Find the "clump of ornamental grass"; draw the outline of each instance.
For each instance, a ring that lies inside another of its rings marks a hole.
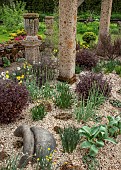
[[[19,117],[21,113],[23,108],[24,108],[27,103],[28,99],[28,91],[24,85],[23,84],[19,84],[10,80],[1,80],[0,83],[0,123],[10,123],[14,121]]]
[[[32,119],[36,121],[39,120],[41,120],[46,116],[47,112],[45,111],[45,107],[41,104],[39,105],[38,105],[32,108],[31,111],[32,115]]]
[[[60,129],[59,131],[62,143],[64,153],[65,152],[72,153],[75,148],[76,150],[76,147],[79,141],[79,138],[78,129],[74,127],[66,127],[68,128]]]
[[[73,97],[73,93],[71,92],[68,84],[62,83],[58,83],[56,86],[55,101],[55,103],[58,107],[63,108],[68,108],[72,106],[70,105],[72,105],[74,101]]]
[[[90,92],[90,91],[93,87],[94,85],[96,90],[97,89],[98,89],[98,93],[101,94],[103,94],[104,97],[108,97],[110,94],[111,90],[111,86],[107,79],[104,79],[102,74],[97,74],[90,72],[85,73],[87,74],[80,75],[79,79],[80,79],[77,85],[76,86],[76,90],[75,90],[77,94],[79,99],[82,99],[86,101],[88,99]]]
[[[96,110],[95,112],[96,108],[98,108],[103,102],[104,104],[105,98],[103,95],[104,94],[99,93],[98,89],[95,89],[95,87],[93,87],[90,92],[87,100],[86,101],[83,99],[81,99],[78,105],[78,107],[77,105],[74,112],[77,120],[79,123],[82,120],[84,122],[88,121],[90,119],[94,119],[96,116]]]

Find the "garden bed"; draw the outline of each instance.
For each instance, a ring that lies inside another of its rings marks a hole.
[[[87,165],[83,163],[83,156],[88,151],[84,149],[80,149],[80,144],[78,144],[77,148],[71,154],[65,153],[63,153],[63,149],[61,141],[59,134],[57,134],[55,130],[56,128],[54,127],[68,127],[68,125],[73,126],[80,128],[85,125],[93,126],[96,123],[93,121],[86,122],[86,124],[81,121],[78,123],[76,119],[73,116],[73,114],[74,108],[66,109],[60,109],[57,107],[50,101],[52,109],[52,111],[48,112],[48,113],[43,120],[35,121],[32,120],[32,115],[31,117],[30,109],[36,104],[32,103],[28,103],[28,106],[23,110],[22,115],[19,120],[18,120],[14,123],[13,123],[6,125],[0,125],[0,143],[3,148],[5,153],[8,155],[15,155],[20,152],[22,151],[22,146],[20,149],[16,144],[17,141],[21,141],[22,139],[15,137],[13,133],[17,127],[23,124],[25,124],[31,126],[36,126],[41,127],[48,130],[53,134],[55,139],[56,139],[57,145],[57,150],[55,154],[54,152],[54,157],[53,159],[56,164],[55,166],[62,165],[66,162],[68,164],[72,164],[78,166],[77,170],[87,170]],[[98,155],[95,157],[98,159],[99,163],[99,167],[97,166],[96,170],[120,170],[121,168],[121,135],[119,135],[116,140],[119,144],[113,144],[109,142],[105,142],[105,146],[100,149]],[[115,116],[120,114],[121,113],[120,109],[117,108],[112,106],[109,102],[109,100],[107,100],[104,104],[100,106],[98,110],[98,114],[101,118],[101,122],[99,122],[103,124],[107,123],[106,115],[107,116]],[[111,96],[110,98],[115,98],[121,101],[121,95],[116,92],[121,88],[121,78],[117,75],[113,73],[104,76],[110,79],[112,85]],[[71,118],[67,120],[61,120],[54,117],[61,113],[68,114],[68,113],[72,113],[72,118]],[[77,82],[69,87],[72,89],[73,91]],[[30,169],[34,170],[35,169],[29,166],[28,170],[29,169]],[[2,163],[3,159],[2,162],[0,159],[0,163]],[[84,73],[83,71],[81,74]]]

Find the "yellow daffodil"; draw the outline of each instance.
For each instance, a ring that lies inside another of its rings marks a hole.
[[[26,69],[26,64],[24,62],[23,68]]]
[[[18,81],[19,80],[22,78],[19,76],[16,77]]]
[[[51,148],[48,148],[48,152],[50,149]]]
[[[47,158],[46,159],[49,163],[49,159]]]
[[[21,75],[21,79],[24,79],[24,75]]]
[[[39,159],[41,158],[37,158],[37,161],[41,160]]]
[[[53,162],[54,165],[56,165],[56,162]]]
[[[8,80],[10,76],[7,74],[6,73],[6,77]]]

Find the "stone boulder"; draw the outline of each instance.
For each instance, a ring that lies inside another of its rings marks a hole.
[[[28,164],[29,161],[32,161],[32,157],[34,153],[34,136],[28,125],[22,125],[20,126],[14,131],[14,135],[17,137],[22,137],[23,139],[23,154],[24,154],[21,158],[19,162],[19,163],[18,167],[21,168],[27,164]]]
[[[34,135],[35,148],[36,158],[38,158],[42,156],[45,157],[45,156],[50,154],[56,147],[56,142],[52,134],[48,131],[42,128],[38,127],[32,127],[30,128]]]
[[[43,157],[52,153],[56,146],[56,142],[53,136],[49,131],[39,127],[30,127],[27,125],[21,125],[14,131],[14,135],[17,137],[22,137],[23,139],[23,154],[24,154],[21,158],[19,162],[19,163],[18,167],[20,168],[24,167],[29,163],[27,162],[32,162],[34,157],[38,158]]]

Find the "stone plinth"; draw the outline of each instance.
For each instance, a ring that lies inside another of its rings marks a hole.
[[[41,61],[39,47],[41,45],[41,41],[39,40],[38,39],[37,32],[38,34],[39,22],[39,15],[36,13],[26,13],[25,15],[24,13],[25,25],[25,29],[27,33],[26,40],[22,41],[22,45],[26,46],[25,47],[25,56],[27,61],[32,64],[35,63],[37,63]]]
[[[101,33],[102,35],[103,33],[108,34],[109,32],[110,21],[112,6],[112,0],[102,0],[101,7],[101,11],[100,22],[99,33],[99,38]]]
[[[24,14],[24,16],[25,24],[24,22],[25,26],[25,31],[26,31],[28,36],[33,36],[37,35],[39,27],[39,21],[38,17],[39,19],[39,14],[35,13],[28,13]]]
[[[52,16],[46,16],[45,18],[46,30],[45,34],[48,38],[48,36],[52,36],[53,35],[53,31],[54,17]]]
[[[59,75],[58,80],[71,82],[75,80],[75,66],[76,48],[76,31],[77,13],[77,0],[59,0],[59,37]]]
[[[28,40],[24,40],[23,42],[22,40],[22,45],[26,46],[25,47],[25,56],[27,61],[31,64],[35,63],[39,63],[41,60],[39,48],[40,44],[41,46],[41,41],[39,40],[31,40],[33,41]]]

